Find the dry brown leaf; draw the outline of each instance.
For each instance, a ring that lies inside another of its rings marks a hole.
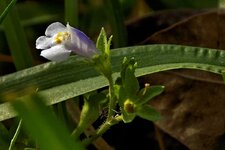
[[[225,22],[225,11],[223,10],[216,10],[208,12],[199,14],[190,17],[175,24],[174,24],[167,28],[155,33],[145,40],[143,43],[148,44],[152,43],[157,44],[155,43],[172,44],[179,44],[193,46],[197,46],[210,48],[225,49],[225,30],[224,26]]]
[[[165,119],[157,123],[157,126],[177,139],[192,150],[216,150],[219,138],[224,135],[225,131],[225,87],[221,76],[206,72],[193,70],[177,70],[174,71],[159,73],[142,78],[142,82],[148,82],[152,84],[161,84],[166,86],[166,90],[164,94],[158,98],[152,101],[152,105],[162,113]],[[224,10],[214,10],[209,12],[198,14],[176,23],[167,28],[153,34],[142,43],[147,44],[155,43],[162,44],[174,44],[195,46],[212,48],[225,49],[225,30],[224,26],[225,22],[225,15]]]
[[[183,9],[185,10],[182,9],[178,10],[167,10],[156,12],[150,14],[146,14],[146,16],[138,19],[132,20],[126,23],[127,24],[128,36],[129,45],[135,45],[142,42],[144,40],[153,34],[163,29],[167,28],[176,23],[189,17],[200,13],[205,12],[205,10],[201,10]]]

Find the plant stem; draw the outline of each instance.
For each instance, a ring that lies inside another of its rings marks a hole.
[[[85,129],[82,127],[81,127],[78,125],[76,129],[72,132],[71,136],[77,140],[78,138],[79,140],[79,136],[83,133]]]
[[[10,143],[9,149],[7,150],[12,150],[14,145],[15,145],[15,143],[19,134],[21,128],[22,120],[20,120],[18,126],[14,135]]]
[[[114,115],[114,111],[113,110],[115,109],[116,103],[115,99],[114,86],[112,75],[107,78],[109,82],[109,103],[108,114],[106,122],[112,119]]]
[[[83,141],[82,142],[84,146],[88,146],[90,144],[95,140],[101,136],[112,126],[120,122],[121,120],[122,122],[122,116],[117,116],[114,118],[112,118],[107,121],[101,125],[99,129],[97,130],[96,134],[91,137],[86,139]]]

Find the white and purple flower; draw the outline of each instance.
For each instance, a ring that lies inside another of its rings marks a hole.
[[[84,33],[79,30],[72,27],[68,24],[65,26],[58,22],[56,22],[49,25],[46,30],[45,33],[46,36],[42,36],[37,39],[36,42],[36,48],[39,49],[43,49],[40,55],[50,60],[55,61],[62,61],[67,59],[71,53],[72,52],[76,53],[78,55],[89,58],[92,58],[92,56],[98,53],[98,52],[95,45]]]

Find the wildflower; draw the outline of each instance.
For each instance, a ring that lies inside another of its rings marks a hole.
[[[57,61],[62,61],[67,59],[71,53],[72,52],[76,53],[78,55],[85,57],[90,58],[94,55],[97,54],[97,50],[94,44],[84,33],[79,30],[72,27],[68,24],[65,26],[58,22],[56,22],[49,25],[46,30],[45,33],[46,36],[42,36],[37,39],[36,42],[36,48],[39,49],[43,49],[40,55],[50,60]]]

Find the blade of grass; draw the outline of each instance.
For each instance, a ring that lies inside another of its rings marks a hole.
[[[17,70],[19,70],[33,66],[33,61],[32,57],[27,40],[23,29],[20,23],[17,12],[15,6],[8,14],[3,22],[3,25],[7,40],[10,50],[12,56]],[[8,0],[3,0],[3,7],[6,6],[6,1]]]
[[[71,26],[79,27],[78,26],[78,11],[79,9],[78,4],[78,0],[66,0],[64,1],[65,3],[64,2],[65,8],[65,22],[69,22]]]
[[[12,0],[5,8],[1,15],[0,16],[0,24],[1,24],[3,20],[4,20],[8,13],[15,4],[16,4],[17,0]]]
[[[6,97],[21,96],[27,95],[22,89],[27,88],[30,86],[36,86],[38,91],[46,97],[48,104],[54,104],[83,94],[106,86],[108,85],[106,80],[89,64],[85,62],[82,58],[75,56],[68,60],[60,63],[52,62],[37,66],[5,76],[0,78],[0,100],[10,99]],[[225,70],[225,51],[205,48],[173,45],[147,45],[143,46],[135,46],[111,50],[113,70],[115,79],[120,70],[122,61],[125,56],[129,58],[135,57],[138,63],[138,66],[136,72],[136,76],[141,76],[161,71],[183,68],[196,69],[208,71],[220,74]],[[9,103],[0,104],[0,120],[4,120],[16,116],[15,112],[13,112]]]
[[[37,140],[38,144],[40,147],[40,149],[47,150],[53,149],[56,150],[83,150],[83,149],[80,143],[74,141],[70,136],[69,132],[63,123],[59,121],[53,113],[48,107],[46,107],[43,101],[43,97],[41,97],[38,95],[32,95],[30,96],[24,97],[15,101],[12,103],[14,108],[18,113],[21,118],[23,119],[23,123],[25,127],[33,137]]]
[[[110,16],[109,21],[111,25],[113,36],[114,37],[113,40],[114,46],[115,48],[119,47],[123,47],[127,45],[127,32],[124,23],[123,14],[121,9],[120,4],[118,0],[106,0],[106,4],[107,4],[105,8],[106,8],[106,12],[108,13],[108,16]]]
[[[20,132],[22,121],[23,120],[20,120],[18,126],[14,135],[12,139],[11,140],[10,145],[8,150],[13,150],[13,148],[17,139],[18,136]]]

